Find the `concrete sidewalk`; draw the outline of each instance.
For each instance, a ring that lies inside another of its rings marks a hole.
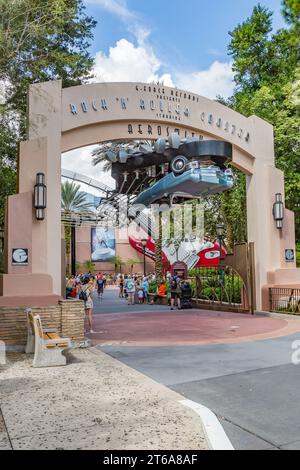
[[[183,397],[104,353],[93,348],[88,350],[74,350],[69,356],[69,366],[51,368],[35,369],[31,367],[32,357],[21,354],[9,354],[7,366],[0,366],[0,449],[66,449],[131,450],[144,449],[149,450],[160,449],[181,450],[185,449],[204,450],[208,448],[199,417],[191,410],[178,403]]]

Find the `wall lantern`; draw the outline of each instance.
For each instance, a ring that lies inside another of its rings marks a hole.
[[[277,230],[278,229],[282,229],[283,225],[284,215],[284,205],[282,201],[282,195],[281,193],[277,193],[275,196],[275,202],[273,206],[273,217],[276,223]]]
[[[223,239],[225,228],[224,224],[221,223],[216,225],[216,232],[218,239]]]
[[[220,224],[216,224],[216,232],[219,243],[219,257],[221,261],[223,259],[222,254],[222,249],[224,236],[225,230],[225,225],[222,223],[218,223]],[[222,278],[221,281],[222,283]]]
[[[36,183],[34,187],[34,207],[36,210],[36,219],[39,220],[44,220],[44,210],[46,207],[46,197],[47,189],[45,183],[45,174],[43,173],[37,173],[36,178]]]
[[[174,239],[174,242],[173,242],[176,253],[176,259],[177,263],[179,261],[178,258],[178,254],[181,243],[181,240],[177,239]]]

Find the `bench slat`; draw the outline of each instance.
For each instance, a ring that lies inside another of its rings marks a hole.
[[[45,334],[44,335],[45,344],[47,348],[62,347],[68,347],[69,344],[67,343],[62,343],[58,342],[57,344],[53,343],[47,344],[47,340],[61,340],[61,337],[56,333],[49,332]]]

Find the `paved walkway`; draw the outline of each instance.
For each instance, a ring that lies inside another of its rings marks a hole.
[[[300,365],[293,365],[292,358],[294,341],[300,341],[300,317],[279,314],[251,316],[218,312],[192,311],[171,312],[168,308],[161,307],[154,312],[147,306],[142,309],[138,306],[130,307],[120,303],[118,307],[109,312],[97,305],[95,324],[101,333],[93,335],[97,347],[130,366],[183,395],[187,398],[206,406],[215,412],[236,449],[300,449],[299,425],[300,417],[299,385],[300,381]],[[114,292],[107,292],[107,302],[113,301]]]
[[[199,418],[194,412],[178,402],[184,398],[175,392],[103,353],[93,350],[77,350],[69,354],[69,366],[38,369],[31,368],[32,358],[21,354],[9,354],[7,365],[0,370],[0,450],[9,449],[23,450],[68,449],[129,450],[142,449],[151,450],[208,449]]]
[[[73,351],[69,366],[44,369],[30,368],[32,358],[21,355],[10,355],[8,364],[0,373],[0,449],[163,449],[205,449],[207,445],[199,418],[179,402],[184,397],[206,406],[215,412],[236,449],[300,449],[299,427],[300,415],[299,387],[300,367],[292,363],[293,343],[300,340],[300,318],[286,315],[251,315],[198,310],[172,311],[167,307],[143,305],[128,306],[123,299],[118,299],[116,289],[106,289],[102,301],[95,297],[94,328],[98,333],[89,336],[94,343],[94,349]]]
[[[124,299],[118,299],[118,290],[107,288],[101,301],[95,294],[94,302],[93,329],[96,333],[88,336],[92,341],[94,345],[98,344],[102,346],[116,344],[131,346],[164,346],[193,345],[219,343],[232,343],[277,337],[300,332],[300,322],[295,322],[292,317],[271,317],[266,314],[259,314],[255,315],[224,312],[218,312],[195,309],[189,310],[171,311],[169,307],[157,305],[127,305]]]

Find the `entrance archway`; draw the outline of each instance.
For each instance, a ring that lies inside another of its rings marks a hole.
[[[282,172],[275,168],[274,155],[273,127],[256,116],[247,118],[216,102],[189,92],[157,85],[137,83],[100,83],[62,89],[61,80],[32,85],[29,92],[28,109],[28,140],[20,143],[19,162],[19,179],[18,194],[8,198],[6,233],[6,251],[5,274],[1,276],[0,305],[25,305],[29,298],[42,305],[56,302],[61,293],[61,234],[60,211],[61,153],[76,148],[117,139],[132,139],[168,137],[170,133],[176,131],[183,137],[197,136],[206,139],[225,140],[233,145],[232,164],[247,175],[248,242],[254,242],[255,287],[258,310],[266,308],[264,292],[268,285],[300,284],[300,270],[296,269],[295,260],[286,259],[286,250],[295,250],[294,214],[286,209],[283,228],[278,230],[273,219],[272,210],[276,192],[284,195],[284,177]],[[43,221],[35,220],[32,208],[32,193],[38,171],[45,173],[48,193],[46,215]],[[12,261],[12,251],[17,248],[26,248],[28,255],[27,263],[17,264]]]

